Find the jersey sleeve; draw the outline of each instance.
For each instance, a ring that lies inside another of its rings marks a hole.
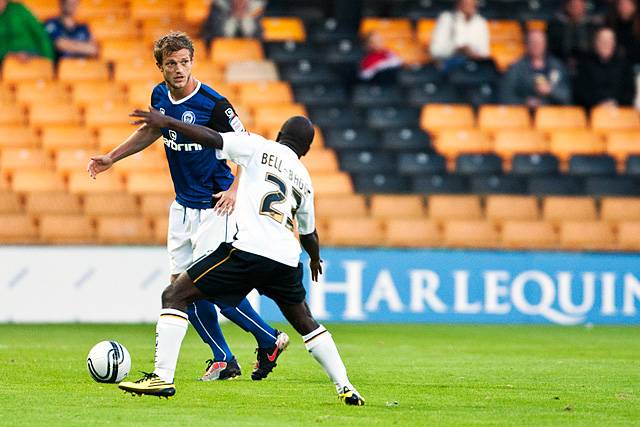
[[[239,133],[235,132],[226,132],[221,134],[223,141],[223,147],[217,151],[217,155],[218,159],[228,159],[241,166],[246,167],[255,153],[259,150],[264,143],[264,139],[257,135],[246,132]]]
[[[212,129],[219,132],[229,132],[244,133],[245,129],[241,121],[232,105],[225,97],[216,102],[212,110],[210,121],[207,126]]]
[[[300,207],[296,212],[296,218],[298,225],[298,230],[300,235],[305,235],[313,233],[316,227],[315,224],[314,198],[313,191],[309,190],[308,194],[303,197],[303,201]]]

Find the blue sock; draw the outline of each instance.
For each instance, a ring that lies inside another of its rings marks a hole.
[[[222,314],[246,331],[253,334],[260,348],[269,348],[274,347],[277,333],[276,330],[264,321],[253,308],[245,297],[237,307],[228,306],[224,304],[217,303]]]
[[[213,353],[213,359],[217,361],[228,361],[232,359],[233,355],[221,331],[215,307],[213,303],[207,300],[200,300],[188,305],[187,312],[190,321],[204,342],[209,345]]]

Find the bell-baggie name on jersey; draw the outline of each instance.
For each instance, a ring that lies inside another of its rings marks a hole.
[[[196,209],[204,209],[211,208],[213,204],[212,195],[228,189],[233,181],[233,176],[226,162],[220,161],[215,157],[215,150],[203,146],[196,141],[191,140],[173,129],[161,128],[167,159],[176,194],[176,201],[183,206]],[[221,95],[208,86],[198,82],[194,91],[186,97],[176,101],[172,97],[165,83],[161,83],[154,88],[151,98],[151,105],[162,113],[187,123],[205,126],[220,132],[244,131],[242,124],[229,102]]]

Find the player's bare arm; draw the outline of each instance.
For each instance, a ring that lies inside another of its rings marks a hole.
[[[316,229],[313,233],[304,235],[300,235],[300,242],[304,250],[308,253],[310,257],[310,261],[311,277],[313,281],[317,281],[319,274],[322,274],[322,268],[320,256],[319,237]]]
[[[107,154],[91,157],[87,167],[90,176],[95,179],[96,175],[109,169],[115,163],[120,160],[138,152],[144,149],[150,145],[161,136],[160,130],[146,125],[139,128],[128,138],[124,142]]]

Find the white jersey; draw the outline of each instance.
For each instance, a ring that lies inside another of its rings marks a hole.
[[[233,246],[241,250],[262,256],[293,267],[298,266],[301,250],[300,245],[294,234],[294,219],[296,220],[299,233],[303,235],[312,233],[315,229],[313,190],[308,171],[291,149],[274,141],[270,141],[256,134],[227,132],[221,134],[223,138],[223,148],[218,151],[218,158],[228,159],[244,167],[237,194],[236,209],[237,232]]]

